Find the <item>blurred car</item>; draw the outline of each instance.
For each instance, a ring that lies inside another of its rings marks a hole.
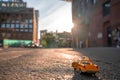
[[[73,62],[72,64],[72,68],[73,66],[74,70],[80,73],[90,73],[94,74],[98,72],[99,70],[98,66],[91,61],[88,57],[83,56],[82,59],[76,62]]]
[[[31,46],[29,43],[27,47],[30,48]]]
[[[42,45],[38,46],[41,48],[44,46]]]
[[[35,43],[31,43],[26,46],[29,48],[38,48],[38,47]]]

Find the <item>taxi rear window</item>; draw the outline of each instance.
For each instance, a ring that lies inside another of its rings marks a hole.
[[[88,62],[82,62],[82,64],[86,64],[90,65],[90,63]]]

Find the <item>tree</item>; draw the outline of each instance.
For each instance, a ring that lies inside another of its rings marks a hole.
[[[46,40],[44,40],[43,39],[42,44],[45,49],[47,47],[47,43]]]
[[[51,48],[49,47],[54,47],[55,43],[55,36],[54,38],[53,33],[46,33],[43,37],[44,45],[42,46],[46,47]]]

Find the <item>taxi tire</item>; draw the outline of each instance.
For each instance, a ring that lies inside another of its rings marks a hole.
[[[77,69],[79,70],[76,70],[77,74],[81,74],[82,73],[81,69]]]
[[[77,75],[78,75],[78,72],[76,68],[74,68],[74,74]]]
[[[74,71],[76,71],[76,68],[74,68]]]
[[[78,71],[75,67],[75,72],[78,73],[79,73],[79,69]]]
[[[82,72],[80,68],[79,70],[79,74],[82,74]]]

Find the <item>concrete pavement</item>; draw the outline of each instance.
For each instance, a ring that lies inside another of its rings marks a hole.
[[[104,47],[100,47],[98,48],[88,48],[78,49],[77,51],[81,53],[86,56],[90,57],[95,63],[99,65],[100,69],[99,75],[98,73],[99,78],[104,79],[105,77],[105,80],[120,80],[120,48],[112,48]]]
[[[120,54],[119,56],[120,49],[114,48],[93,48],[79,49],[76,51],[72,49],[68,48],[64,48],[58,49],[60,48],[47,49],[43,49],[25,48],[7,48],[9,49],[4,49],[1,51],[0,52],[0,80],[120,80],[119,75],[120,77],[120,58]],[[100,70],[100,72],[95,75],[97,76],[74,74],[73,68],[71,67],[71,63],[74,61],[79,59],[79,58],[84,55],[85,55],[89,57],[99,66]]]
[[[74,76],[74,72],[72,66],[71,68],[71,63],[74,56],[74,55],[79,56],[79,53],[77,52],[75,52],[71,49],[41,49],[25,48],[21,49],[17,48],[15,49],[10,48],[6,50],[1,52],[0,57],[0,80],[72,80],[72,79]],[[73,79],[74,80],[77,78]]]

